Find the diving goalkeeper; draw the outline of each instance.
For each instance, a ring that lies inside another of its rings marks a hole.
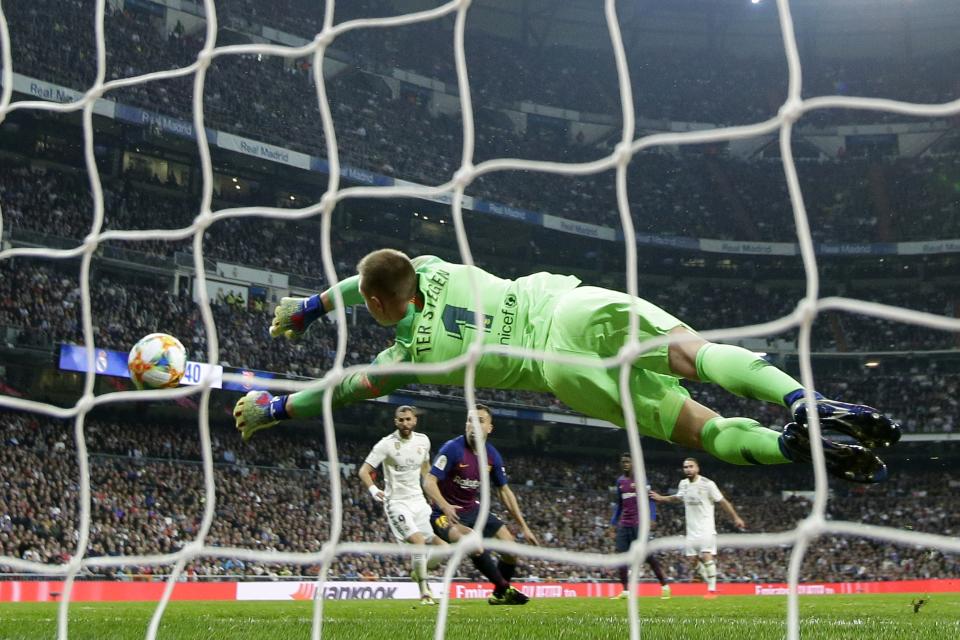
[[[618,382],[620,367],[602,368],[599,360],[617,355],[629,336],[629,314],[638,314],[640,341],[674,333],[688,334],[688,339],[643,352],[632,364],[630,393],[640,434],[704,451],[726,462],[743,465],[764,465],[811,461],[808,412],[801,383],[744,348],[704,341],[690,327],[649,302],[616,291],[582,285],[577,277],[540,273],[512,280],[502,279],[473,266],[450,263],[433,256],[409,257],[391,248],[368,253],[358,264],[358,274],[337,284],[345,306],[364,303],[378,324],[396,327],[396,342],[378,355],[373,364],[405,362],[439,363],[465,354],[477,331],[483,331],[483,342],[577,356],[598,362],[572,365],[484,352],[476,366],[477,387],[550,392],[575,411],[625,427]],[[828,400],[817,394],[816,407],[822,428],[850,435],[859,445],[823,441],[827,469],[833,475],[853,482],[876,483],[886,478],[886,465],[871,449],[889,447],[900,438],[900,425],[871,407]],[[273,396],[265,391],[250,391],[235,407],[236,426],[246,438],[285,419],[314,417],[322,413],[323,388],[308,388],[289,395]],[[679,382],[679,378],[714,383],[739,396],[787,406],[795,419],[779,433],[745,417],[724,417],[693,400]],[[387,394],[411,383],[463,385],[465,368],[446,373],[386,374],[363,370],[353,373],[332,389],[334,408]],[[284,298],[276,309],[270,336],[295,339],[336,304],[332,288],[308,298]],[[480,289],[482,326],[477,326],[471,282]]]

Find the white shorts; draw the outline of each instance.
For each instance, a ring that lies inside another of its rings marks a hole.
[[[425,499],[415,500],[387,500],[383,505],[390,529],[398,541],[404,542],[416,532],[420,532],[428,542],[433,538],[434,534],[430,521],[431,509]]]
[[[716,556],[716,534],[706,534],[708,535],[694,536],[687,535],[686,540],[684,555],[688,557],[698,556],[702,553],[710,553]]]

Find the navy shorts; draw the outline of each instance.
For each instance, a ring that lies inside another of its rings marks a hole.
[[[431,524],[435,533],[442,539],[449,543],[449,532],[453,525],[449,521],[445,514],[435,510],[431,516]],[[488,517],[483,532],[483,537],[494,537],[498,530],[505,524],[495,514],[491,512]],[[465,526],[473,529],[480,509],[475,509],[467,512],[458,512],[460,523]]]
[[[616,530],[615,547],[616,552],[621,553],[628,551],[633,541],[637,540],[639,531],[639,527],[635,526],[617,526]]]

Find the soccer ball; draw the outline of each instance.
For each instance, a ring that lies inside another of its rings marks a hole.
[[[128,368],[132,382],[138,389],[151,388],[168,388],[177,386],[185,373],[186,361],[186,350],[178,339],[170,335],[162,333],[154,333],[146,336],[136,343],[129,353]]]

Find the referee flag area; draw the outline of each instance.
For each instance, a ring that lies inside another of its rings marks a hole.
[[[189,601],[279,601],[312,600],[319,596],[331,600],[418,600],[419,594],[416,584],[409,582],[327,582],[320,586],[316,581],[284,581],[280,582],[178,582],[173,591],[172,600]],[[799,595],[942,593],[960,593],[960,579],[877,582],[802,583],[797,586]],[[71,602],[159,601],[165,586],[164,582],[79,581],[74,583]],[[513,585],[534,599],[610,597],[617,595],[621,589],[618,583],[528,582]],[[58,602],[63,592],[63,581],[2,581],[0,585],[0,602]],[[720,583],[717,590],[721,596],[766,596],[785,595],[789,592],[787,583]],[[450,585],[449,598],[457,600],[487,599],[492,593],[492,585],[485,583],[455,582]],[[671,583],[673,597],[702,596],[706,593],[704,583]],[[655,583],[640,583],[639,597],[660,597],[660,586]],[[442,583],[436,582],[430,584],[435,595],[443,592]]]

